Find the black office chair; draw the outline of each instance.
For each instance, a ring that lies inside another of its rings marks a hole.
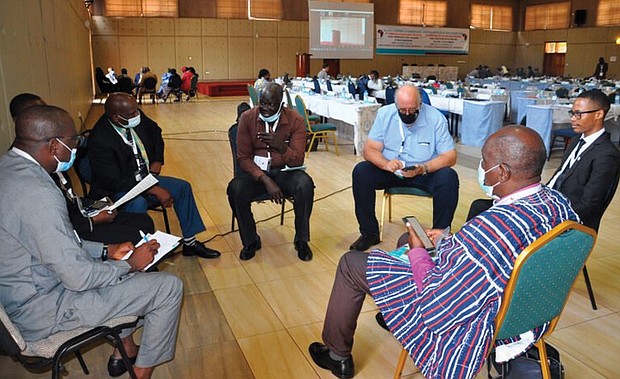
[[[228,136],[230,144],[233,161],[233,174],[235,178],[241,173],[241,169],[237,162],[237,136],[238,124],[236,123],[229,128],[228,132]],[[266,194],[259,196],[256,198],[252,199],[252,202],[261,202],[270,201],[271,199],[270,195],[267,192]],[[284,199],[281,205],[280,221],[280,225],[283,225],[284,221],[285,205],[286,199]],[[233,209],[232,214],[231,227],[231,231],[235,231],[235,221],[236,217]],[[241,103],[247,105],[247,109],[251,109],[247,103]],[[245,111],[240,110],[239,116]],[[289,201],[293,200],[289,198]]]
[[[19,330],[11,321],[1,303],[0,305],[0,353],[10,356],[22,364],[25,368],[37,370],[45,368],[51,365],[52,371],[51,379],[60,379],[64,368],[62,361],[71,354],[75,354],[84,373],[88,375],[89,371],[81,354],[80,350],[98,341],[105,339],[112,343],[119,351],[131,378],[136,379],[135,372],[119,335],[122,329],[135,326],[138,318],[134,316],[126,316],[110,320],[102,325],[93,327],[84,327],[73,330],[55,333],[42,340],[27,343],[23,338]]]
[[[138,99],[139,97],[139,104],[142,104],[142,99],[143,95],[147,94],[150,95],[151,100],[153,104],[156,104],[155,98],[157,90],[156,88],[157,80],[157,79],[153,77],[149,77],[144,80],[143,87],[140,87],[138,93],[139,91]]]
[[[88,137],[91,131],[90,129],[89,129],[79,134],[85,137],[81,145],[78,147],[75,161],[73,167],[82,188],[82,192],[84,197],[88,196],[89,191],[92,180],[92,171],[87,153],[88,151]],[[162,213],[165,228],[167,233],[170,234],[171,232],[166,208],[162,204],[153,202],[153,205],[149,200],[149,205],[148,210],[150,210]]]
[[[133,82],[131,78],[127,76],[121,76],[118,80],[118,91],[123,93],[132,94],[133,94]]]

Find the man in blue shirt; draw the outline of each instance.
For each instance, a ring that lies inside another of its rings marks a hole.
[[[364,148],[364,161],[357,164],[353,171],[353,192],[355,203],[355,211],[361,235],[351,246],[351,250],[363,251],[380,242],[378,221],[375,215],[376,190],[394,187],[414,187],[433,194],[433,229],[445,229],[450,227],[458,201],[458,192],[459,182],[457,173],[451,168],[456,162],[456,154],[453,141],[448,131],[446,119],[439,111],[431,106],[422,104],[419,89],[410,85],[406,85],[396,90],[395,103],[381,108],[378,113]]]

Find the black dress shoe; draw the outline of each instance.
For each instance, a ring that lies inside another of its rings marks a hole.
[[[309,347],[310,354],[313,360],[319,367],[330,370],[336,377],[343,379],[353,378],[354,374],[354,364],[351,356],[343,360],[335,360],[330,357],[330,350],[324,344],[317,342],[313,342]]]
[[[376,321],[380,327],[388,331],[390,331],[381,312],[377,312],[377,313],[375,316]]]
[[[239,256],[240,260],[249,260],[253,258],[254,257],[257,250],[261,249],[262,246],[261,241],[259,236],[256,241],[250,245],[242,249]]]
[[[122,375],[127,372],[127,368],[126,368],[122,358],[115,358],[114,356],[110,356],[107,367],[108,368],[108,372],[111,377],[117,377]],[[137,356],[135,357],[129,358],[131,364],[134,365],[136,361]]]
[[[184,256],[195,256],[208,259],[218,258],[222,254],[218,251],[207,247],[202,243],[197,241],[192,245],[184,245],[182,253]]]
[[[381,242],[378,235],[366,235],[362,234],[350,247],[350,250],[363,251],[367,250],[368,249],[372,246],[380,243]]]
[[[313,254],[307,242],[303,241],[299,241],[294,243],[295,249],[297,250],[298,254],[298,258],[303,261],[309,261],[313,258]]]

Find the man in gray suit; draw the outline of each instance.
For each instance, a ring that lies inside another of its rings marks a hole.
[[[128,355],[135,358],[134,368],[138,378],[150,378],[155,366],[173,358],[182,293],[182,282],[174,276],[164,273],[137,273],[152,261],[159,244],[153,240],[136,249],[131,243],[108,245],[80,240],[72,228],[62,194],[48,173],[68,169],[74,159],[77,137],[71,116],[60,108],[42,105],[29,108],[16,118],[16,136],[14,147],[0,158],[0,210],[0,260],[0,301],[26,341],[36,341],[57,332],[87,326],[97,326],[110,319],[130,315],[142,316],[144,328],[139,351],[132,338],[133,330],[124,330],[121,336]],[[116,261],[131,249],[135,251],[127,261]],[[120,355],[117,350],[111,360]]]

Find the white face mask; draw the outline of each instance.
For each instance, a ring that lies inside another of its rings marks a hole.
[[[127,119],[119,115],[120,118],[128,122],[128,124],[126,125],[121,125],[122,127],[127,128],[133,128],[139,125],[141,121],[140,114],[137,115],[137,116]]]
[[[481,158],[478,168],[478,181],[480,188],[484,191],[486,195],[494,199],[499,199],[499,196],[493,194],[493,188],[500,184],[499,181],[493,185],[489,186],[490,185],[485,185],[486,178],[486,174],[491,171],[500,166],[498,164],[485,171],[482,167],[482,160]]]

